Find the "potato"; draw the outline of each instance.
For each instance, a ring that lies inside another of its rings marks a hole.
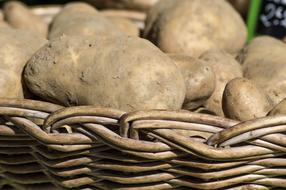
[[[128,111],[151,109],[180,109],[184,101],[186,89],[183,77],[180,71],[170,58],[151,43],[141,38],[124,36],[112,37],[69,36],[64,36],[52,41],[42,48],[31,58],[26,67],[24,73],[24,79],[29,89],[35,94],[47,100],[63,104],[68,106],[75,105],[94,105],[100,107],[110,107]]]
[[[227,1],[217,0],[203,0],[205,1],[197,0],[182,0],[178,1],[168,0],[161,0],[152,8],[147,17],[146,24],[146,28],[143,36],[151,41],[155,44],[162,50],[169,53],[186,53],[195,57],[199,57],[203,53],[209,50],[216,49],[222,49],[232,54],[235,54],[242,48],[246,41],[247,34],[246,27],[241,17]]]
[[[18,1],[7,1],[9,2],[5,3],[3,8],[5,20],[13,27],[15,28],[29,30],[34,32],[37,33],[43,37],[47,37],[48,29],[48,24],[47,24],[38,16],[32,13],[27,6],[22,3]]]
[[[286,98],[284,99],[275,106],[274,107],[269,113],[268,115],[272,116],[275,115],[285,115],[286,113]]]
[[[206,64],[212,68],[215,74],[215,90],[211,97],[207,100],[204,106],[211,112],[215,113],[216,115],[223,116],[224,114],[222,108],[222,100],[223,92],[227,83],[231,80],[238,77],[243,77],[241,65],[229,54],[225,52],[217,50],[212,50],[214,51],[209,51],[203,54],[200,58],[202,60],[206,62]]]
[[[236,78],[227,83],[224,91],[222,105],[225,116],[232,119],[243,121],[249,120],[257,118],[266,116],[269,111],[270,111],[272,107],[272,103],[269,98],[264,91],[255,85],[254,83],[247,79],[243,78]]]
[[[97,10],[90,6],[86,4],[82,3],[71,3],[66,5],[58,15],[56,15],[52,23],[49,35],[49,39],[54,39],[64,35],[74,36],[75,35],[94,36],[111,35],[109,36],[116,35],[122,35],[123,33],[109,20],[101,15]]]
[[[261,88],[265,90],[269,95],[276,105],[277,104],[286,97],[286,74],[285,76],[286,68],[286,44],[279,40],[272,37],[266,36],[261,36],[256,38],[247,46],[246,46],[238,58],[242,64],[243,68],[244,76],[252,81]]]
[[[31,32],[23,30],[0,27],[0,44],[1,42],[0,51],[0,63],[1,61],[0,70],[0,88],[1,86],[0,97],[3,98],[23,98],[24,96],[23,88],[22,83],[22,75],[23,69],[26,63],[29,59],[46,41],[44,38],[38,36]]]
[[[204,102],[211,96],[214,91],[215,87],[215,75],[211,67],[207,66],[203,61],[184,54],[170,54],[169,56],[176,64],[181,71],[185,80],[186,88],[186,95],[183,107],[184,109],[193,110],[203,105]]]
[[[111,17],[108,19],[118,27],[118,29],[127,35],[134,36],[139,36],[139,34],[140,32],[138,27],[131,21],[127,19],[123,18],[113,17]]]
[[[91,4],[95,5],[96,7],[103,8],[117,8],[121,9],[123,8],[128,9],[132,9],[144,11],[149,9],[152,5],[156,3],[159,0],[107,0],[109,1],[103,0],[85,0]]]

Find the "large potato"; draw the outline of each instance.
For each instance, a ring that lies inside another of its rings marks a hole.
[[[231,80],[238,77],[243,77],[241,65],[229,54],[224,52],[215,50],[216,51],[209,51],[203,54],[200,58],[201,59],[205,61],[207,65],[211,67],[215,73],[216,78],[215,81],[216,85],[215,90],[211,97],[207,100],[204,106],[210,111],[216,114],[216,115],[223,116],[222,104],[222,100],[223,92],[227,83]]]
[[[172,53],[187,53],[195,57],[199,56],[205,51],[213,49],[222,49],[232,54],[237,53],[243,46],[246,41],[247,34],[245,25],[241,17],[227,1],[217,0],[181,0],[177,1],[169,0],[161,0],[152,8],[147,17],[146,23],[146,27],[144,31],[144,37],[150,40],[165,52]]]
[[[52,41],[42,48],[31,58],[26,67],[24,73],[24,77],[28,87],[34,93],[44,99],[63,104],[68,106],[73,105],[93,105],[101,107],[110,107],[128,111],[150,109],[180,109],[183,103],[186,91],[183,77],[177,67],[169,57],[163,53],[151,43],[146,40],[140,38],[123,36],[117,37],[85,37],[75,36],[71,37],[65,36]]]
[[[32,13],[27,6],[22,3],[18,1],[7,1],[9,2],[5,3],[3,8],[5,20],[12,26],[15,28],[29,30],[33,32],[37,33],[43,37],[47,37],[48,29],[48,24],[47,24],[38,16]]]
[[[0,44],[1,42],[0,51],[0,63],[1,61],[0,68],[0,88],[1,86],[0,97],[3,98],[23,98],[24,96],[23,88],[22,83],[22,75],[23,69],[26,63],[35,52],[42,46],[46,43],[45,39],[34,34],[28,31],[21,30],[8,28],[0,28]]]
[[[111,21],[104,17],[99,13],[94,8],[87,4],[83,3],[71,3],[66,5],[60,13],[56,15],[52,23],[49,35],[49,39],[53,39],[64,35],[75,36],[73,35],[89,36],[118,35],[123,34]]]
[[[210,97],[214,91],[215,87],[215,75],[211,67],[206,65],[203,61],[184,54],[170,54],[171,59],[173,60],[181,71],[185,80],[186,86],[186,95],[183,107],[184,109],[193,110],[197,108],[203,104]]]
[[[260,87],[264,89],[275,103],[276,104],[286,97],[286,74],[285,76],[286,68],[286,46],[283,42],[272,37],[266,36],[256,37],[248,46],[246,46],[239,57],[243,67],[244,76],[249,79],[253,81]]]
[[[253,119],[266,116],[269,111],[270,111],[272,107],[272,103],[269,98],[264,91],[255,85],[254,83],[247,79],[243,78],[236,78],[227,83],[224,91],[222,104],[224,113],[226,117],[237,120],[244,121]]]

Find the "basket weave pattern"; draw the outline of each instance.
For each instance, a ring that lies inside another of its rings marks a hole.
[[[286,116],[279,116],[267,117],[241,123],[223,118],[185,111],[165,111],[155,110],[126,113],[117,110],[87,106],[82,106],[66,108],[49,103],[29,100],[0,99],[0,189],[47,190],[73,189],[78,190],[104,189],[129,190],[190,189],[227,189],[237,190],[256,189],[261,190],[286,188],[286,168],[286,160],[285,156],[286,148],[286,136],[282,133],[286,131]]]

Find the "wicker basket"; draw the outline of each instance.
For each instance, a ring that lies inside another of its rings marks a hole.
[[[145,24],[146,14],[147,13],[141,12],[140,11],[121,9],[123,10],[109,9],[103,9],[105,10],[100,10],[100,12],[103,16],[110,17],[125,18],[130,20],[136,24],[141,29],[143,29]],[[55,15],[59,13],[62,9],[62,6],[60,5],[48,5],[44,6],[39,6],[31,7],[31,11],[36,15],[40,16],[46,23],[50,24],[52,21]]]
[[[286,188],[286,160],[285,156],[286,136],[282,133],[286,131],[286,116],[268,117],[241,123],[223,118],[184,111],[165,111],[155,110],[126,113],[117,110],[87,106],[82,106],[65,108],[50,103],[28,100],[0,99],[0,189],[39,190],[59,190],[63,189],[86,190],[102,189],[107,190],[148,190],[171,189],[224,189],[241,190],[256,189],[261,190]]]

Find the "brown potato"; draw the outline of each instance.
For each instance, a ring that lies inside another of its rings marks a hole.
[[[139,32],[139,27],[135,26],[137,25],[135,24],[131,21],[127,19],[124,18],[110,17],[108,19],[117,26],[119,30],[120,30],[127,35],[134,36],[139,36],[140,30]]]
[[[239,59],[243,66],[243,71],[245,77],[251,80],[261,88],[265,90],[274,102],[276,104],[286,97],[286,74],[285,76],[286,68],[286,46],[283,42],[272,37],[266,36],[261,36],[255,38],[249,45],[245,47],[241,54],[240,53]]]
[[[1,75],[0,80],[0,88],[1,86],[0,97],[3,98],[23,98],[24,96],[23,88],[22,83],[22,75],[23,69],[26,63],[29,59],[46,41],[44,38],[40,37],[29,31],[1,27],[0,30],[0,40],[1,44],[0,49],[0,63],[1,61],[0,70]]]
[[[254,83],[247,79],[243,78],[236,78],[227,83],[224,91],[222,105],[225,116],[232,119],[243,121],[249,120],[257,118],[266,116],[269,111],[270,111],[272,107],[272,103],[269,98],[264,91],[255,85]]]
[[[184,54],[170,54],[169,56],[176,64],[181,71],[185,80],[186,88],[186,95],[183,107],[184,109],[193,110],[203,105],[207,99],[211,96],[214,91],[215,87],[215,75],[211,67],[206,65],[203,61]]]
[[[170,58],[151,43],[146,40],[136,37],[121,36],[115,37],[103,37],[65,36],[52,41],[42,48],[31,58],[26,67],[24,73],[25,82],[31,91],[44,99],[60,103],[68,106],[73,105],[94,105],[100,107],[109,107],[129,111],[151,109],[180,109],[184,101],[186,89],[183,77],[180,71]]]
[[[197,0],[182,0],[178,1],[168,0],[161,0],[152,8],[147,17],[146,22],[146,26],[143,37],[147,38],[159,47],[162,51],[169,53],[186,53],[195,57],[199,57],[202,53],[212,49],[222,49],[232,54],[235,54],[242,48],[246,41],[247,34],[246,27],[241,17],[227,1],[217,0],[203,0],[205,1]]]
[[[285,115],[286,113],[286,98],[284,99],[275,106],[274,107],[269,113],[268,115],[270,116],[277,115]]]
[[[64,35],[70,35],[96,36],[111,35],[109,36],[116,35],[121,35],[123,34],[111,21],[104,17],[95,9],[89,5],[84,3],[71,3],[66,5],[58,15],[56,15],[52,23],[49,35],[49,39],[54,39]]]
[[[207,100],[204,106],[210,111],[216,114],[216,115],[223,116],[224,114],[222,108],[222,100],[223,92],[227,83],[231,80],[238,77],[243,77],[241,65],[234,59],[234,57],[227,53],[221,51],[215,50],[217,51],[210,51],[203,54],[200,58],[200,59],[205,61],[207,65],[211,67],[213,70],[215,74],[215,81],[216,85],[215,90],[211,97]]]
[[[44,22],[44,20],[38,16],[32,13],[26,5],[18,1],[7,1],[9,2],[5,3],[3,8],[5,20],[13,27],[15,28],[29,30],[38,34],[45,38],[47,37],[48,29],[48,24]]]

